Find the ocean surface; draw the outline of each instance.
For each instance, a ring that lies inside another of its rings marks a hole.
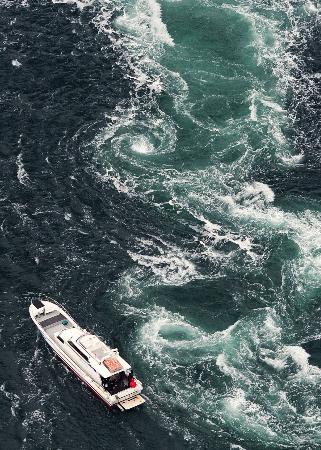
[[[0,448],[5,450],[180,449],[208,450],[321,449],[321,369],[316,365],[321,356],[321,111],[321,3],[307,0],[22,0],[0,0]],[[145,387],[146,404],[140,409],[125,414],[109,411],[54,358],[28,317],[28,309],[31,299],[46,294],[62,303],[79,323],[119,349]],[[313,341],[313,358],[309,358],[309,344]]]

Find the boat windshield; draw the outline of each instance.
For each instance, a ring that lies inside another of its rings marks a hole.
[[[133,377],[132,373],[127,374],[123,371],[118,373],[107,378],[102,378],[102,383],[105,389],[112,395],[116,394],[121,391],[126,389],[129,388],[129,384],[132,377]]]

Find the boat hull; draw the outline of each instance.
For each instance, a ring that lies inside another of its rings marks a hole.
[[[69,370],[80,380],[82,384],[83,384],[92,392],[94,396],[104,404],[110,410],[115,409],[115,405],[111,405],[94,390],[86,381],[82,379],[80,375],[57,353],[53,350],[55,357]]]
[[[109,403],[107,399],[101,396],[97,391],[85,378],[76,368],[71,365],[73,364],[67,362],[66,355],[65,355],[52,345],[52,344],[48,339],[43,333],[41,333],[47,343],[53,352],[57,359],[59,359],[82,383],[100,400],[110,409],[112,409],[116,406],[113,404]]]
[[[44,302],[43,313],[40,305],[35,308],[32,304],[29,309],[30,315],[32,319],[47,343],[54,353],[57,358],[67,367],[67,369],[74,373],[79,380],[106,406],[110,409],[118,408],[123,411],[129,409],[139,406],[145,402],[144,398],[140,394],[140,392],[130,392],[130,388],[117,394],[113,395],[109,394],[105,389],[85,372],[89,370],[86,367],[82,368],[58,345],[57,335],[53,334],[49,335],[41,324],[46,323],[51,325],[57,316],[47,319],[49,313],[59,313],[59,318],[62,325],[67,322],[71,328],[84,332],[74,320],[69,315],[66,311],[57,305],[48,301]],[[45,312],[47,306],[50,312]],[[54,307],[55,309],[49,309]]]

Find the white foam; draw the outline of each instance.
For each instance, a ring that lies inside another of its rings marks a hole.
[[[22,66],[22,62],[21,64],[17,59],[13,60],[11,62],[13,66],[18,68]]]
[[[13,393],[6,390],[6,387],[4,382],[0,387],[0,391],[6,398],[10,400],[11,404],[11,413],[13,417],[16,417],[16,413],[18,409],[20,404],[20,400],[19,396]]]
[[[30,224],[31,220],[30,217],[28,215],[25,211],[25,210],[27,206],[26,204],[12,203],[12,207],[13,206],[16,213],[22,221],[24,225],[29,222]]]
[[[287,365],[285,360],[281,359],[273,358],[265,357],[267,358],[263,358],[264,362],[269,365],[276,370],[279,371],[283,370]]]
[[[320,5],[317,3],[319,2],[307,1],[304,6],[307,12],[311,13],[316,14],[320,12]]]
[[[289,378],[298,378],[308,380],[311,382],[320,382],[321,376],[321,369],[309,365],[309,355],[302,347],[298,346],[284,346],[276,352],[267,352],[273,356],[273,357],[268,356],[263,358],[263,361],[274,369],[280,372],[287,368],[290,372]]]
[[[224,402],[225,410],[224,418],[231,423],[232,420],[234,425],[240,427],[244,430],[246,429],[256,436],[256,440],[259,436],[261,439],[269,439],[278,440],[278,434],[273,430],[273,425],[269,423],[269,416],[260,405],[247,399],[245,391],[239,387],[233,393],[233,394],[227,397]]]
[[[145,239],[141,239],[138,243],[141,247],[140,252],[128,251],[128,253],[132,259],[134,261],[140,266],[147,268],[155,275],[157,280],[165,284],[181,285],[200,277],[194,264],[188,259],[187,255],[178,248],[163,241],[159,243],[153,241],[149,241]]]
[[[86,7],[90,6],[93,4],[93,0],[82,0],[84,1],[78,0],[52,0],[53,3],[60,4],[74,4],[81,10],[82,10]]]
[[[321,213],[307,210],[297,213],[293,212],[286,212],[270,204],[273,202],[274,194],[266,185],[261,186],[261,183],[256,190],[257,185],[251,186],[245,185],[241,192],[235,196],[229,196],[222,198],[228,206],[231,212],[237,220],[242,220],[242,224],[246,223],[256,224],[256,232],[268,238],[267,232],[277,232],[287,234],[296,244],[300,253],[297,259],[288,265],[285,265],[283,271],[288,270],[287,277],[291,277],[291,282],[300,290],[311,289],[319,285],[321,278],[321,255],[319,249],[321,249],[321,239],[319,231],[321,226]]]
[[[236,245],[241,250],[246,252],[252,259],[258,258],[254,251],[255,246],[250,238],[248,237],[241,236],[235,233],[230,232],[223,229],[222,226],[214,223],[205,218],[203,214],[199,214],[193,209],[185,206],[189,213],[198,220],[204,223],[204,229],[199,230],[197,227],[192,227],[195,231],[199,231],[202,235],[211,240],[214,240],[214,244],[217,244],[219,242],[230,242]],[[199,243],[204,246],[204,250],[203,254],[208,256],[213,259],[230,256],[218,253],[217,251],[213,250],[211,244],[207,238],[206,242],[199,240]],[[181,205],[177,200],[172,204]]]
[[[289,167],[296,167],[301,165],[304,157],[304,153],[298,153],[300,154],[292,155],[288,155],[280,156],[280,158],[283,164]]]
[[[245,378],[240,371],[228,363],[228,362],[224,353],[220,353],[222,354],[219,354],[216,360],[216,363],[222,373],[223,373],[234,379],[241,379],[241,378],[245,379]]]
[[[28,174],[25,169],[24,166],[22,158],[22,152],[17,156],[16,163],[16,164],[18,168],[17,173],[17,177],[20,183],[24,185],[27,185],[30,180]]]
[[[276,322],[272,315],[268,315],[265,321],[264,322],[264,327],[273,338],[277,338],[280,337],[281,333],[281,328]]]
[[[129,195],[133,195],[135,194],[134,190],[135,182],[133,179],[122,180],[120,174],[116,172],[113,168],[109,168],[111,169],[106,169],[106,170],[105,174],[97,173],[97,175],[103,182],[110,181],[114,186],[116,190],[120,193],[124,193]]]
[[[141,328],[140,335],[143,340],[143,344],[149,348],[149,352],[152,350],[157,353],[162,352],[166,348],[172,348],[177,349],[181,347],[186,348],[198,345],[199,341],[204,341],[204,336],[200,330],[186,322],[183,316],[177,314],[173,314],[169,312],[164,308],[157,307],[149,311],[149,321]],[[180,334],[182,336],[178,339],[176,336]]]
[[[150,154],[154,153],[155,150],[153,146],[148,140],[145,136],[137,136],[133,142],[132,141],[131,147],[134,152],[144,154]]]
[[[161,9],[156,0],[137,0],[133,9],[129,7],[124,10],[124,14],[118,18],[117,17],[116,23],[121,29],[131,33],[133,37],[138,36],[144,43],[148,42],[148,46],[150,41],[159,42],[171,46],[175,45],[174,44],[173,40],[169,34],[166,25],[162,22],[161,15]]]
[[[256,95],[256,91],[253,91],[249,98],[250,102],[250,116],[251,120],[256,122],[258,120],[257,115],[257,108],[255,103]]]
[[[287,355],[291,356],[291,357],[300,368],[302,369],[308,366],[308,363],[309,355],[302,347],[296,346],[285,346],[284,350]]]
[[[259,121],[258,112],[258,103],[265,106],[276,113],[280,113],[285,114],[286,110],[275,101],[266,95],[261,93],[254,89],[249,97],[250,107],[249,105],[250,113],[250,119],[255,122]],[[264,114],[266,115],[260,114],[260,121],[265,122],[265,117],[267,120],[271,120],[271,115],[267,113]]]
[[[250,183],[246,183],[243,188],[241,192],[236,196],[236,199],[246,206],[255,205],[260,207],[264,207],[266,205],[274,202],[275,195],[272,189],[267,185],[261,182],[254,182]]]
[[[36,424],[40,426],[46,423],[46,417],[44,412],[39,409],[35,409],[37,410],[33,410],[31,413],[27,414],[27,417],[23,420],[22,425],[27,428],[31,426]]]
[[[267,100],[263,98],[261,100],[262,104],[263,104],[267,106],[277,112],[281,113],[285,113],[287,111],[277,103],[275,101]]]

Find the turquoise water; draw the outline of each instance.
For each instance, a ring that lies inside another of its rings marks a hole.
[[[311,363],[305,344],[320,337],[321,229],[319,115],[318,97],[321,72],[319,65],[320,3],[297,0],[224,0],[122,0],[98,1],[1,3],[4,39],[1,51],[4,116],[0,152],[2,164],[0,199],[4,212],[0,244],[2,277],[1,326],[3,365],[0,391],[4,401],[1,412],[8,426],[1,428],[7,448],[65,448],[228,449],[317,449],[321,447],[321,369]],[[43,342],[36,338],[26,313],[31,296],[40,292],[59,299],[79,323],[118,346],[144,384],[147,401],[144,408],[125,417],[109,413],[51,358]]]
[[[158,230],[137,241],[129,254],[135,265],[123,274],[113,294],[118,312],[133,316],[137,322],[133,338],[133,352],[138,355],[137,363],[146,374],[146,392],[162,426],[179,432],[189,442],[203,446],[217,437],[230,436],[232,449],[235,442],[247,448],[283,448],[320,445],[320,369],[309,365],[307,353],[299,344],[310,335],[311,311],[315,309],[320,278],[320,208],[318,203],[290,193],[276,196],[269,178],[273,172],[278,174],[280,184],[304,163],[304,152],[291,132],[296,123],[295,95],[307,88],[298,76],[302,68],[302,53],[296,49],[307,37],[309,28],[319,17],[319,7],[311,2],[240,1],[138,1],[106,6],[123,8],[111,26],[123,35],[115,44],[120,46],[133,72],[134,87],[130,102],[121,103],[97,139],[98,157],[107,169],[106,175],[118,189],[151,204],[174,225],[170,236]],[[179,235],[180,226],[188,230],[184,238]],[[321,328],[314,323],[313,333],[319,334]]]

